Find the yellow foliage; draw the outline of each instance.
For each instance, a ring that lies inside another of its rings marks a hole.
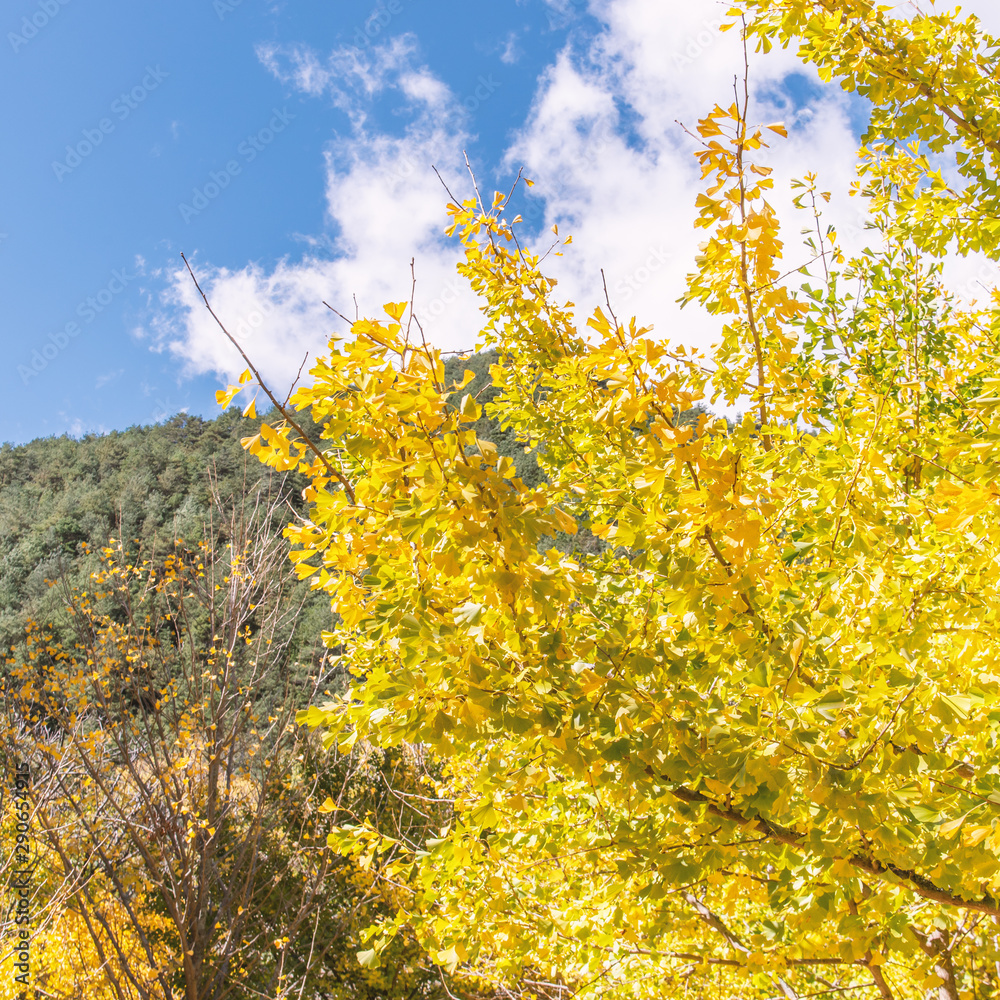
[[[396,930],[408,926],[438,963],[489,984],[536,978],[594,995],[763,998],[859,989],[914,999],[944,971],[959,992],[998,991],[1000,875],[994,814],[1000,799],[1000,458],[1000,295],[973,309],[954,300],[937,257],[950,245],[1000,258],[1000,44],[954,12],[903,18],[867,0],[748,0],[748,40],[799,45],[802,57],[875,103],[856,190],[867,198],[880,245],[846,261],[835,230],[820,225],[826,195],[813,174],[792,186],[816,233],[788,266],[767,167],[752,159],[783,126],[752,126],[746,101],[715,107],[696,128],[704,190],[696,204],[705,239],[685,297],[718,319],[719,341],[704,353],[601,309],[582,326],[502,212],[472,200],[448,208],[465,254],[459,269],[485,303],[481,346],[495,349],[493,415],[536,452],[545,480],[532,488],[471,429],[480,409],[446,382],[441,352],[409,344],[400,305],[385,308],[393,323],[362,319],[318,361],[292,400],[322,427],[322,455],[286,423],[264,427],[249,447],[265,463],[311,476],[310,517],[287,528],[299,573],[328,594],[358,682],[341,698],[301,713],[333,745],[422,743],[449,762],[437,794],[455,803],[451,823],[410,857],[413,899],[372,937],[362,961],[375,967]],[[333,839],[367,871],[385,840],[362,822]],[[583,526],[605,544],[598,552],[561,553],[545,541]],[[744,408],[742,419],[681,421],[685,410],[722,404]],[[949,159],[963,184],[948,185],[938,164]]]

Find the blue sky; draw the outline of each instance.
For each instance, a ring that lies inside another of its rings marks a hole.
[[[258,46],[308,40],[327,48],[415,32],[428,61],[440,66],[456,92],[474,91],[481,75],[500,83],[488,106],[490,120],[471,152],[481,162],[496,160],[506,130],[527,112],[533,79],[567,30],[552,30],[543,5],[518,6],[510,0],[404,0],[379,8],[364,0],[273,5],[254,0],[178,0],[170,5],[9,0],[0,19],[0,99],[6,139],[0,166],[0,333],[4,354],[0,440],[20,441],[43,434],[95,430],[154,420],[183,407],[210,413],[217,378],[179,378],[180,361],[169,353],[154,353],[130,331],[146,315],[152,283],[141,275],[137,257],[153,270],[175,260],[182,249],[229,267],[301,255],[306,237],[322,234],[324,199],[323,148],[348,125],[344,111],[294,92],[266,71],[256,53]],[[243,169],[208,207],[186,219],[179,208],[235,158]],[[511,31],[518,32],[520,59],[516,67],[500,60]],[[243,145],[271,124],[276,111],[290,119],[269,143],[266,130],[255,145]],[[35,351],[51,355],[67,337],[66,326],[75,321],[80,331],[41,369]],[[372,110],[391,129],[398,109],[388,100]]]
[[[474,344],[476,310],[451,276],[457,248],[441,239],[445,198],[429,170],[432,162],[464,192],[462,150],[466,148],[485,187],[502,186],[522,163],[539,184],[530,205],[536,233],[555,220],[575,232],[574,256],[556,263],[569,293],[586,301],[600,267],[607,267],[621,298],[661,323],[677,321],[671,309],[694,247],[690,223],[696,177],[674,117],[692,119],[726,96],[735,56],[716,29],[725,6],[702,0],[681,6],[657,0],[421,0],[309,0],[297,4],[259,0],[177,0],[169,5],[73,0],[7,0],[0,18],[0,101],[5,138],[0,165],[0,340],[6,363],[0,371],[0,441],[20,442],[48,434],[80,434],[160,420],[177,411],[214,414],[214,390],[239,366],[178,272],[180,250],[190,255],[221,313],[247,336],[247,346],[278,385],[288,382],[307,351],[317,353],[334,327],[320,300],[328,296],[345,308],[355,294],[368,312],[409,292],[408,260],[415,255],[427,314],[443,347]],[[853,137],[864,110],[798,71],[789,53],[753,68],[761,115],[789,118],[793,133],[775,172],[792,177],[818,159],[837,188],[849,178]],[[709,336],[695,321],[691,338]]]

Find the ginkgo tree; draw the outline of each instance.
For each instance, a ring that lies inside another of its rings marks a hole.
[[[333,746],[425,744],[446,763],[438,795],[454,800],[451,823],[380,874],[410,892],[396,918],[373,929],[361,962],[375,966],[400,928],[415,933],[433,960],[481,992],[516,986],[530,993],[651,997],[992,997],[1000,990],[1000,683],[997,611],[1000,586],[1000,297],[969,306],[948,293],[939,257],[950,248],[998,259],[999,43],[956,13],[901,16],[866,0],[750,0],[732,15],[750,45],[797,45],[803,59],[872,102],[856,190],[872,211],[871,249],[850,258],[820,221],[817,179],[801,181],[797,202],[816,217],[808,273],[784,246],[759,151],[783,129],[753,126],[748,90],[698,123],[703,245],[686,296],[718,320],[719,343],[702,353],[601,308],[582,326],[519,236],[510,193],[449,206],[465,254],[460,269],[484,302],[482,344],[498,351],[490,413],[535,451],[545,481],[528,489],[507,458],[469,429],[481,413],[476,399],[445,379],[442,354],[426,343],[410,301],[386,305],[386,319],[358,319],[292,399],[323,429],[320,441],[306,440],[291,411],[244,444],[265,462],[309,475],[310,519],[288,528],[298,571],[328,593],[337,616],[330,640],[342,644],[358,680],[345,697],[302,714]],[[389,844],[377,830],[344,824],[331,842],[372,862]],[[546,540],[584,525],[604,542],[601,551],[562,553]],[[706,414],[692,427],[678,417],[698,404],[744,408],[736,422]]]

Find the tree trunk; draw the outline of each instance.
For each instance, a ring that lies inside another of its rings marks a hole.
[[[940,984],[929,989],[926,995],[926,1000],[960,1000],[950,948],[950,935],[945,931],[934,928],[926,934],[915,931],[916,936],[924,951],[934,959],[933,971],[940,980]]]

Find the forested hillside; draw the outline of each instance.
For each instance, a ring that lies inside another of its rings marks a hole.
[[[203,539],[212,493],[227,505],[263,486],[285,501],[288,517],[275,520],[276,531],[304,508],[301,492],[306,480],[294,473],[277,475],[246,455],[239,441],[257,430],[260,421],[244,418],[234,406],[212,421],[180,413],[164,423],[74,439],[67,436],[39,439],[22,446],[0,446],[0,649],[22,640],[28,619],[60,624],[66,618],[62,593],[45,582],[61,579],[82,585],[97,566],[99,550],[113,537],[122,539],[128,551],[149,557],[179,537],[193,544]],[[513,459],[519,475],[529,487],[542,480],[536,459],[516,439],[515,433],[485,415],[474,424],[477,434]],[[452,357],[446,364],[446,379],[458,383],[467,368],[477,377],[465,390],[485,405],[497,395],[487,371],[496,357],[494,351],[471,357]],[[326,602],[316,598],[299,626],[298,644],[310,647],[329,624]],[[317,432],[303,413],[307,433]],[[565,537],[553,541],[565,545]]]
[[[84,582],[97,565],[97,554],[111,537],[121,537],[130,551],[149,555],[178,537],[195,543],[203,538],[211,493],[229,502],[264,484],[294,507],[301,504],[301,485],[292,477],[275,475],[246,460],[239,440],[257,427],[234,408],[213,420],[180,414],[161,424],[75,439],[64,437],[39,439],[22,446],[3,445],[0,449],[0,641],[5,649],[21,638],[28,618],[59,622],[63,616],[63,598],[45,582],[64,577],[76,584]]]

